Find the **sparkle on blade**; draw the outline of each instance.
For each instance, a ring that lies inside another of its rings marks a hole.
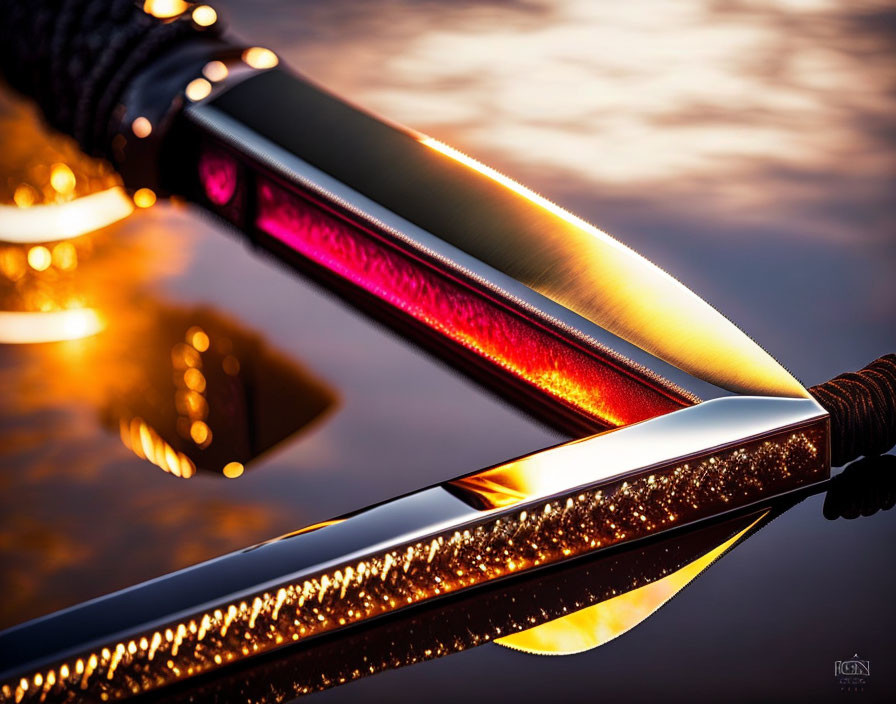
[[[507,576],[555,563],[757,501],[763,497],[800,486],[810,477],[822,477],[826,450],[823,422],[770,439],[755,440],[707,457],[656,468],[598,487],[587,488],[486,516],[480,522],[403,544],[215,607],[145,632],[134,633],[0,686],[0,702],[71,702],[86,698],[112,700],[160,687],[275,648]]]

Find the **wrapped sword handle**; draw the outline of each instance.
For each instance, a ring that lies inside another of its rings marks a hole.
[[[155,18],[142,9],[143,3],[129,0],[0,0],[0,72],[14,89],[36,101],[45,120],[57,130],[73,137],[84,152],[113,162],[128,187],[157,186],[158,151],[187,81],[197,76],[206,62],[230,47],[220,39],[220,22],[200,27],[189,12],[167,19]],[[150,119],[154,131],[150,139],[133,140],[140,143],[131,147],[126,142],[135,135],[128,129],[136,109]],[[136,158],[123,158],[128,149]]]
[[[888,354],[877,359],[859,371],[843,373],[824,383],[811,387],[809,391],[831,416],[831,434],[832,466],[841,466],[862,456],[875,456],[885,453],[896,444],[896,354]]]

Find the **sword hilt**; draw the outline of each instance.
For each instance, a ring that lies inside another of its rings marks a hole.
[[[811,387],[809,391],[831,416],[832,466],[841,466],[862,456],[875,456],[888,452],[896,443],[896,354],[888,354],[877,359],[858,371],[843,373],[824,383]]]
[[[231,47],[220,39],[221,29],[219,21],[203,27],[189,10],[170,18],[160,19],[143,11],[143,3],[132,0],[0,0],[0,72],[14,89],[36,101],[44,118],[55,129],[74,138],[84,152],[113,162],[130,188],[159,185],[154,173],[158,159],[131,158],[124,164],[125,138],[134,136],[122,121],[133,113],[133,87],[148,69],[162,66],[152,77],[150,90],[153,138],[141,140],[139,151],[145,151],[148,145],[161,145],[163,131],[177,107],[185,84],[213,56]],[[146,90],[136,101],[143,107]]]

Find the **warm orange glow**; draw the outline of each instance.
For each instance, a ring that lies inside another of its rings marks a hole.
[[[466,351],[488,361],[493,369],[505,372],[517,383],[535,389],[585,420],[591,428],[623,425],[672,411],[693,402],[686,396],[661,388],[649,377],[626,372],[612,358],[570,342],[517,314],[490,298],[391,248],[383,247],[379,239],[309,206],[305,201],[274,184],[263,181],[259,185],[257,227],[316,263],[327,268],[453,342]]]
[[[203,78],[196,78],[189,83],[185,90],[186,97],[192,101],[198,101],[203,99],[210,94],[212,87],[210,82]]]
[[[213,25],[217,20],[217,13],[213,8],[207,5],[199,5],[192,11],[192,20],[199,26],[205,27]]]
[[[279,62],[277,55],[269,49],[261,47],[252,47],[243,51],[242,60],[249,66],[256,69],[268,69],[277,66]]]
[[[207,424],[203,421],[198,420],[191,423],[190,432],[191,437],[196,444],[201,446],[204,445],[210,441],[211,431]]]
[[[206,381],[205,377],[199,369],[193,368],[188,368],[184,373],[184,382],[187,387],[188,388],[199,393],[204,392],[206,387]]]
[[[215,60],[207,63],[203,68],[202,73],[209,81],[216,82],[223,80],[228,76],[229,71],[226,65],[221,61]]]
[[[195,348],[185,344],[179,343],[172,350],[172,363],[175,369],[185,369],[188,367],[201,367],[201,359],[199,354]]]
[[[558,219],[557,223],[527,241],[526,256],[540,260],[544,269],[531,281],[520,279],[537,291],[629,342],[700,379],[743,394],[806,398],[808,393],[799,382],[763,349],[715,309],[681,283],[613,237],[508,177],[449,146],[429,137],[418,136],[420,143],[486,177]],[[528,266],[519,264],[517,252],[497,247],[487,263],[507,272],[529,272]]]
[[[27,257],[28,264],[36,271],[44,271],[49,268],[52,262],[52,256],[49,250],[45,246],[40,245],[30,248]]]
[[[61,270],[66,271],[74,270],[77,266],[78,261],[77,256],[77,252],[73,244],[69,242],[62,242],[53,247],[52,253],[52,260],[54,265]]]
[[[133,211],[133,203],[119,186],[58,204],[34,205],[27,207],[0,206],[0,240],[19,243],[44,242],[76,237],[94,231],[126,217]]]
[[[27,262],[25,254],[19,247],[8,247],[0,250],[0,270],[6,277],[12,281],[16,281],[22,277],[27,271]]]
[[[427,136],[420,136],[419,141],[426,146],[433,149],[458,162],[486,176],[567,222],[584,230],[593,230],[599,233],[596,228],[585,221],[507,176],[469,156],[437,140]]]
[[[187,332],[186,339],[198,352],[204,352],[208,350],[210,343],[209,337],[202,329],[197,326],[193,326]]]
[[[134,194],[133,198],[136,205],[141,208],[148,208],[155,204],[156,198],[155,192],[148,188],[139,188]]]
[[[494,641],[499,644],[529,653],[548,655],[566,655],[578,653],[598,647],[630,630],[645,620],[739,541],[768,514],[763,514],[742,531],[701,557],[659,580],[568,615]]]
[[[194,391],[189,390],[178,393],[175,398],[176,407],[179,412],[193,419],[200,419],[206,417],[208,410],[208,406],[206,401],[202,395]]]
[[[222,471],[225,477],[232,479],[240,477],[244,472],[244,467],[241,463],[233,461],[225,465]]]
[[[131,127],[134,134],[139,138],[146,138],[152,133],[152,124],[147,117],[139,116],[132,122]]]
[[[137,417],[128,421],[122,418],[119,422],[120,436],[123,444],[141,459],[145,459],[160,468],[169,473],[182,478],[191,478],[197,471],[192,461],[182,453],[178,452],[160,436],[157,432],[141,419]]]
[[[0,311],[0,343],[17,344],[50,342],[79,339],[95,334],[103,329],[104,323],[96,311],[89,309],[70,309],[61,311],[39,312]]]
[[[185,0],[145,0],[143,7],[144,12],[158,18],[163,19],[171,18],[181,15],[188,9],[189,5]]]
[[[51,167],[50,183],[54,190],[63,195],[69,195],[74,191],[76,184],[76,178],[70,167],[64,164],[58,163]]]
[[[32,206],[38,201],[40,196],[34,188],[27,184],[20,184],[15,190],[13,198],[16,205],[21,208],[27,208]]]

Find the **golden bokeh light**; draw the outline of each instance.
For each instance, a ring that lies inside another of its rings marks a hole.
[[[133,133],[139,138],[147,138],[152,132],[152,124],[149,119],[143,116],[139,116],[132,121],[131,128]]]
[[[193,9],[191,17],[193,21],[199,26],[206,27],[213,25],[217,20],[217,13],[213,8],[207,5],[199,5]]]
[[[206,387],[206,381],[205,377],[199,369],[191,367],[184,371],[184,382],[187,388],[193,391],[200,393],[204,392]]]
[[[35,271],[44,271],[49,268],[52,262],[52,257],[50,251],[44,245],[40,245],[30,248],[27,257],[28,263]]]
[[[140,208],[148,208],[155,204],[156,198],[155,192],[148,188],[140,188],[135,192],[133,197],[135,205]]]
[[[27,208],[32,206],[40,199],[40,195],[38,193],[31,185],[22,183],[18,186],[14,193],[13,199],[16,205],[20,208]]]
[[[144,11],[148,14],[161,19],[166,19],[178,16],[182,14],[188,9],[189,5],[185,0],[145,0],[143,7]]]
[[[277,55],[272,51],[266,48],[260,47],[252,47],[245,50],[242,55],[242,60],[251,67],[257,69],[268,69],[277,66],[279,62]]]
[[[204,352],[208,350],[210,343],[208,335],[199,326],[192,326],[187,332],[186,339],[198,352]]]
[[[239,477],[244,473],[244,466],[239,462],[234,461],[227,464],[222,470],[223,475],[231,480]]]
[[[209,81],[216,82],[223,80],[228,76],[229,71],[226,65],[221,61],[215,60],[207,63],[203,68],[202,73]]]
[[[27,262],[25,254],[20,247],[6,247],[0,251],[0,270],[10,281],[16,281],[22,277],[26,272],[27,268]]]
[[[76,178],[70,167],[65,164],[58,163],[51,166],[50,183],[53,189],[59,194],[66,195],[73,193],[76,185]]]
[[[189,83],[185,90],[186,97],[190,100],[195,102],[203,99],[209,95],[212,87],[210,82],[203,78],[196,78]]]
[[[203,421],[197,420],[192,423],[190,429],[190,435],[193,441],[198,445],[203,446],[210,442],[211,436],[211,431],[208,425]]]
[[[175,369],[185,369],[188,367],[202,367],[202,362],[200,356],[196,349],[186,344],[178,343],[172,350],[171,356],[173,365]]]
[[[177,411],[193,419],[200,419],[206,417],[208,410],[208,404],[202,395],[192,390],[187,390],[176,393],[175,402]]]
[[[191,478],[196,472],[196,468],[192,461],[182,453],[177,451],[169,444],[151,427],[138,416],[129,421],[123,418],[119,420],[120,435],[123,445],[141,459],[146,459],[164,471],[182,478]]]
[[[77,250],[71,242],[61,242],[53,247],[52,254],[52,261],[55,266],[61,270],[66,271],[74,270],[77,266],[78,261]]]

